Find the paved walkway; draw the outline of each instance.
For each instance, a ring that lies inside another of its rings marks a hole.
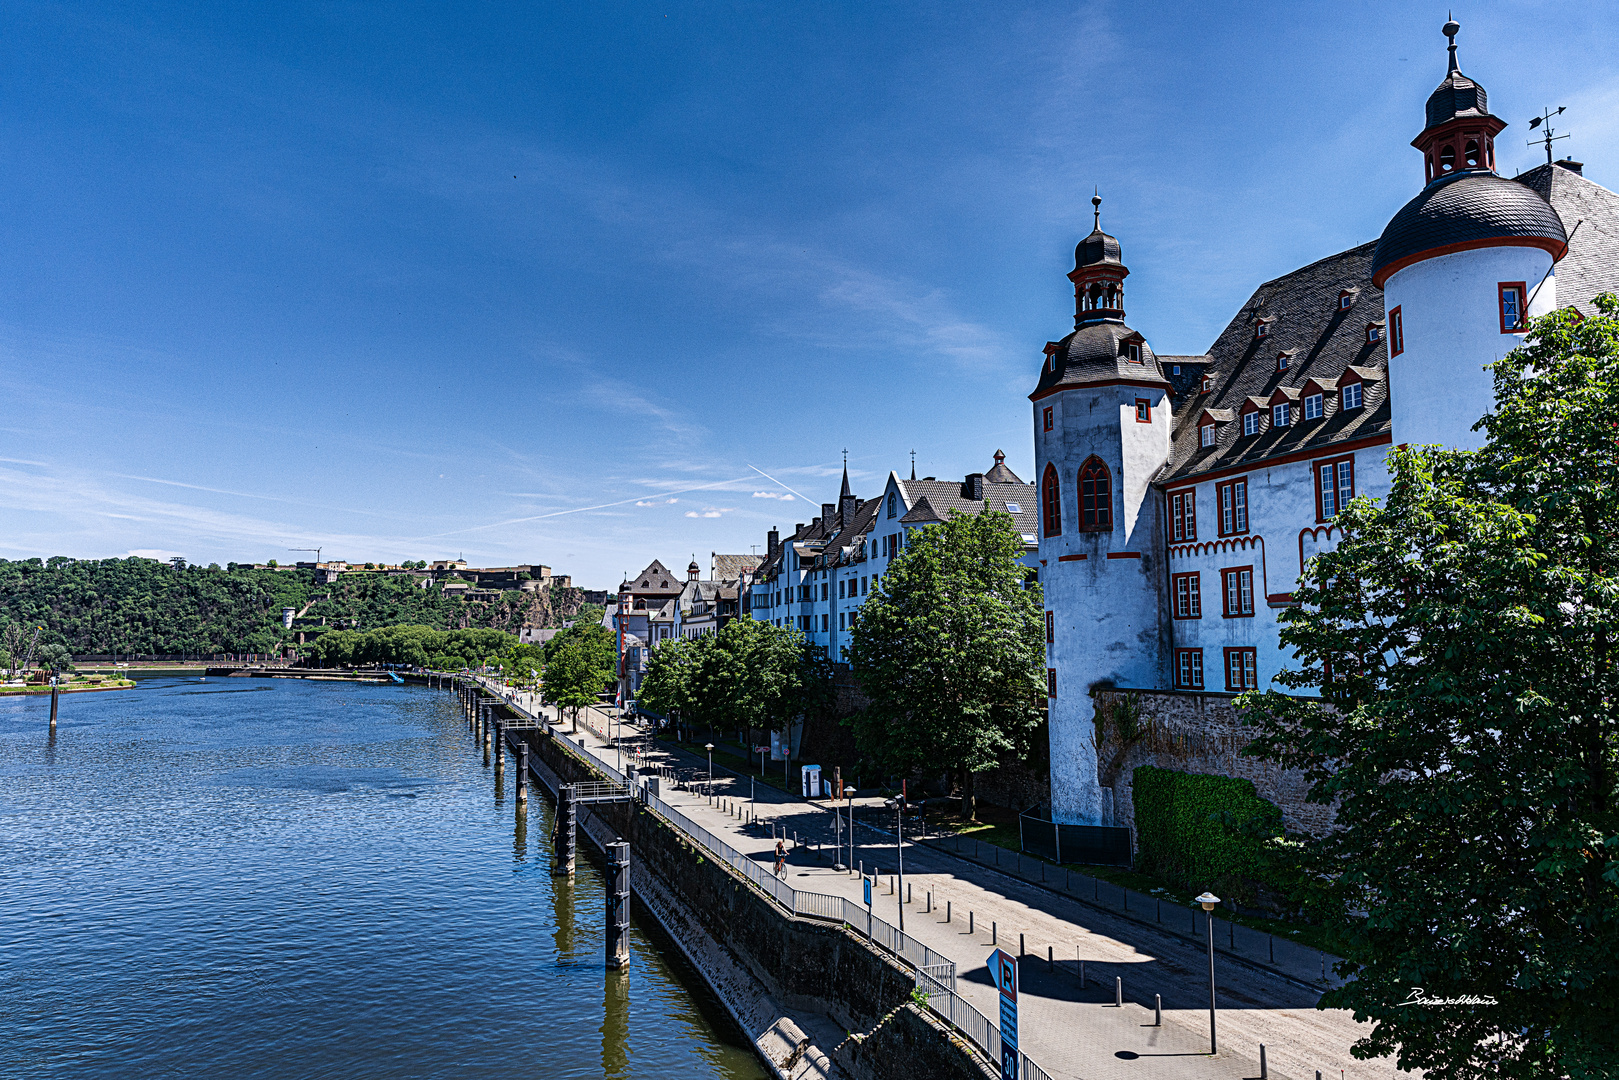
[[[1318,1068],[1325,1080],[1402,1078],[1390,1059],[1365,1063],[1349,1056],[1349,1045],[1367,1031],[1342,1010],[1317,1010],[1318,993],[1277,975],[1217,958],[1219,1054],[1209,1056],[1208,958],[1200,944],[1108,912],[932,847],[904,844],[906,896],[899,896],[893,838],[858,824],[853,860],[880,874],[872,910],[880,918],[897,925],[902,907],[906,933],[957,964],[959,994],[994,1021],[998,1000],[985,963],[996,944],[1015,953],[1023,941],[1021,1020],[1023,1050],[1058,1080],[1145,1080],[1149,1077],[1242,1079],[1259,1077],[1258,1048],[1266,1044],[1269,1075],[1281,1080],[1312,1080]],[[708,767],[700,755],[642,739],[645,762],[672,767],[690,788],[663,791],[662,798],[739,851],[769,867],[777,835],[800,841],[788,860],[788,882],[796,888],[861,900],[863,889],[857,874],[832,870],[835,823],[831,810],[716,767],[712,800],[701,792]],[[581,734],[611,764],[618,760],[611,717],[595,711],[582,719]],[[1153,1026],[1154,995],[1163,997],[1163,1026]],[[882,813],[879,799],[860,799],[865,814]],[[1115,1007],[1115,979],[1123,979],[1125,1005]],[[1079,985],[1081,960],[1088,985]]]

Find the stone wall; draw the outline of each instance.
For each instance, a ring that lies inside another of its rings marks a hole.
[[[1096,691],[1095,698],[1099,709],[1119,708],[1131,696],[1140,708],[1139,724],[1145,735],[1128,747],[1121,747],[1115,725],[1110,725],[1098,759],[1101,784],[1112,787],[1115,823],[1135,827],[1131,777],[1136,766],[1149,765],[1186,772],[1251,779],[1259,795],[1279,806],[1287,831],[1318,835],[1330,829],[1334,816],[1333,808],[1305,802],[1308,784],[1301,772],[1239,754],[1252,740],[1252,731],[1239,723],[1231,695],[1180,691],[1141,691],[1121,689]]]
[[[994,1073],[963,1042],[910,1001],[915,979],[905,967],[839,924],[790,916],[760,891],[644,806],[627,803],[592,804],[580,827],[593,834],[603,825],[632,844],[632,883],[642,878],[643,907],[654,912],[671,934],[701,935],[703,942],[682,941],[682,948],[693,960],[702,948],[716,950],[779,1004],[793,1011],[805,1032],[832,1027],[816,1017],[829,1017],[839,1034],[855,1033],[825,1049],[844,1073],[863,1080],[985,1080]],[[530,744],[532,756],[565,783],[598,779],[588,762],[558,739],[531,730],[514,732]],[[793,1054],[803,1050],[801,1026],[778,1022],[770,1032],[748,1032],[780,1075]],[[748,997],[746,988],[712,986],[728,1004]],[[714,971],[727,965],[696,964],[713,985]],[[777,1056],[770,1047],[779,1041],[786,1053]]]

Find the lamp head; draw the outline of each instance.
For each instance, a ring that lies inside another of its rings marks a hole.
[[[711,752],[715,745],[711,743],[705,743],[705,749]]]
[[[1220,898],[1207,891],[1195,898],[1195,902],[1199,903],[1205,911],[1212,911],[1216,905],[1220,903]]]

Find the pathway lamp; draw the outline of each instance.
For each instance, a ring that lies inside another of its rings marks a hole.
[[[708,772],[706,784],[708,795],[712,798],[712,752],[714,748],[714,744],[711,742],[704,744],[708,755]]]
[[[903,839],[903,813],[906,807],[906,799],[902,796],[885,800],[885,805],[895,810],[896,814],[896,854],[898,870],[898,927],[900,934],[904,934],[904,890],[903,853],[902,849]]]
[[[852,786],[846,786],[844,790],[846,801],[849,848],[850,857],[848,867],[853,868],[855,864],[854,851],[855,844],[852,814],[852,797],[857,789]]]
[[[1209,978],[1210,998],[1210,1032],[1211,1054],[1217,1053],[1215,981],[1214,966],[1214,945],[1212,911],[1220,902],[1220,898],[1206,891],[1194,899],[1205,910],[1208,938]]]

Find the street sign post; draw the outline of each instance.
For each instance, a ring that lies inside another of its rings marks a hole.
[[[1018,1022],[1017,1017],[1018,973],[1017,957],[1001,949],[996,949],[991,953],[988,964],[993,979],[1000,993],[1000,1009],[999,1020],[1001,1044],[1001,1080],[1019,1080]]]

